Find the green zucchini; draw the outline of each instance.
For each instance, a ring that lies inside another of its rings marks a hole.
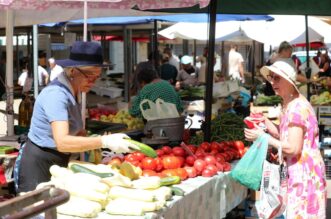
[[[71,170],[75,173],[85,173],[98,176],[102,178],[112,177],[113,175],[113,173],[102,173],[96,172],[90,169],[80,165],[76,164],[72,164],[70,167]]]
[[[149,146],[143,143],[130,139],[126,139],[126,140],[135,145],[138,146],[139,149],[131,148],[130,149],[141,152],[142,153],[149,157],[155,158],[156,156],[157,158],[157,154],[155,150]]]
[[[161,178],[161,186],[168,186],[176,184],[179,184],[181,182],[181,178],[178,176],[171,176],[167,177]]]
[[[178,196],[184,196],[185,195],[185,191],[182,189],[178,187],[171,186],[172,194]]]

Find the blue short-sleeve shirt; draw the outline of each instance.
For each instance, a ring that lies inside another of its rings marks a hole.
[[[56,121],[69,121],[69,135],[76,135],[83,127],[81,112],[81,106],[76,100],[66,85],[63,84],[57,80],[51,83],[51,84],[44,88],[37,98],[34,106],[33,115],[31,120],[31,124],[28,136],[32,142],[36,144],[41,147],[56,148],[56,145],[53,136],[51,126],[51,122]]]

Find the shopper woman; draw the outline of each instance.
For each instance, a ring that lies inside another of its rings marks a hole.
[[[84,133],[81,112],[80,96],[81,92],[88,92],[101,72],[103,59],[101,46],[95,42],[75,42],[71,48],[69,59],[56,61],[64,68],[64,72],[43,89],[36,100],[27,141],[21,149],[16,167],[15,175],[18,192],[25,192],[34,190],[39,183],[49,181],[51,176],[49,170],[50,166],[56,164],[60,166],[67,167],[69,161],[70,153],[75,152],[81,152],[94,149],[103,148],[107,148],[119,153],[130,152],[130,148],[136,148],[123,139],[129,137],[124,134],[118,134],[106,135],[98,137],[84,137]]]
[[[305,97],[300,94],[298,89],[295,84],[296,72],[292,65],[285,60],[277,61],[272,66],[264,66],[261,70],[262,75],[271,83],[276,94],[282,97],[283,101],[282,106],[282,113],[280,117],[280,125],[276,126],[266,119],[267,132],[272,136],[269,139],[269,145],[277,149],[281,146],[288,169],[287,203],[286,218],[326,218],[326,189],[325,166],[318,147],[319,137],[318,122],[314,111],[312,107]],[[256,127],[256,129],[245,129],[245,136],[247,140],[254,141],[259,136],[264,133],[262,129]]]

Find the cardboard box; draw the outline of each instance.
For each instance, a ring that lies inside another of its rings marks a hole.
[[[256,201],[260,199],[260,191],[250,190],[250,200],[252,201]]]

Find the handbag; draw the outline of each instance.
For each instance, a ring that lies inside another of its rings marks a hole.
[[[239,161],[235,168],[231,171],[230,175],[234,180],[247,187],[254,190],[259,190],[261,183],[263,168],[263,163],[266,158],[268,144],[269,134],[263,134],[256,139],[253,144],[245,154]]]
[[[259,201],[256,202],[256,207],[259,218],[268,219],[274,218],[282,215],[285,210],[286,206],[287,198],[287,167],[283,161],[282,154],[282,148],[281,145],[278,149],[278,165],[265,160],[263,164],[263,171],[261,184],[260,197]]]

